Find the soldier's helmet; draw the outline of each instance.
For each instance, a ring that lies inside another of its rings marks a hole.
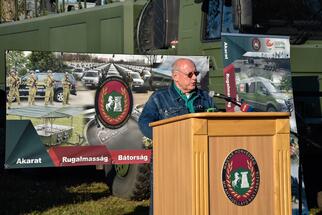
[[[13,75],[17,72],[14,70],[10,70],[10,74]]]

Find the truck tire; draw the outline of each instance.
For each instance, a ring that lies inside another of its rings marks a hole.
[[[113,196],[131,200],[141,200],[149,198],[150,194],[150,164],[130,164],[128,165],[113,165],[112,169],[107,176],[108,180],[108,185],[110,186]]]
[[[104,166],[105,174],[107,177],[107,183],[110,188],[113,195],[121,198],[133,200],[138,200],[147,199],[150,194],[150,164],[130,164],[126,165],[108,165]],[[91,145],[106,145],[109,150],[140,150],[145,149],[143,142],[143,136],[138,127],[137,123],[139,112],[135,108],[130,118],[126,124],[120,128],[117,129],[101,128],[95,119],[90,120],[85,126],[84,131],[84,135],[87,142]]]

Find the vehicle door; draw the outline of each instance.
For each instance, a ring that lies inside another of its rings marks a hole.
[[[273,99],[265,85],[261,82],[256,82],[257,86],[256,95],[257,105],[259,110],[262,111],[266,111],[268,107],[268,105],[274,102],[274,97]]]
[[[260,110],[260,106],[261,106],[259,102],[258,101],[258,96],[256,92],[256,82],[254,81],[252,81],[245,84],[245,93],[242,93],[240,98],[244,100],[255,109],[258,110]]]

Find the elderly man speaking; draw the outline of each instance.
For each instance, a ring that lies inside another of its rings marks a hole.
[[[199,74],[193,61],[187,58],[179,58],[172,64],[172,75],[173,83],[166,89],[159,90],[153,93],[145,105],[139,119],[139,126],[143,134],[150,139],[153,137],[152,130],[149,126],[149,123],[163,119],[190,113],[203,112],[210,108],[214,108],[213,99],[208,94],[208,92],[197,88],[197,77]]]
[[[210,108],[214,108],[213,99],[208,94],[208,92],[197,88],[197,77],[199,74],[193,61],[187,58],[179,58],[172,64],[172,75],[173,83],[166,89],[159,90],[153,93],[145,105],[143,110],[139,118],[139,127],[144,136],[153,139],[152,129],[149,125],[149,123],[160,120],[189,113],[204,112]],[[149,214],[153,215],[153,205],[152,164],[151,162],[150,193],[150,209]]]

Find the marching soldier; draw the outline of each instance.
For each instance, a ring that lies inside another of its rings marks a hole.
[[[20,101],[19,88],[21,80],[20,79],[17,74],[14,70],[11,70],[10,73],[9,80],[8,78],[9,89],[8,106],[9,110],[11,108],[11,104],[14,98],[16,98],[18,105],[20,105]]]
[[[68,73],[66,72],[64,76],[62,81],[63,89],[63,105],[69,104],[69,99],[70,93],[71,83],[69,79]]]
[[[52,75],[52,71],[50,70],[48,70],[47,73],[47,78],[44,80],[46,88],[45,95],[45,103],[46,107],[48,104],[49,101],[51,105],[53,104],[54,92],[54,83],[55,81]]]
[[[37,81],[34,71],[31,71],[29,77],[27,81],[28,87],[29,85],[29,89],[28,104],[30,105],[34,105],[35,103],[35,98],[37,90]]]

